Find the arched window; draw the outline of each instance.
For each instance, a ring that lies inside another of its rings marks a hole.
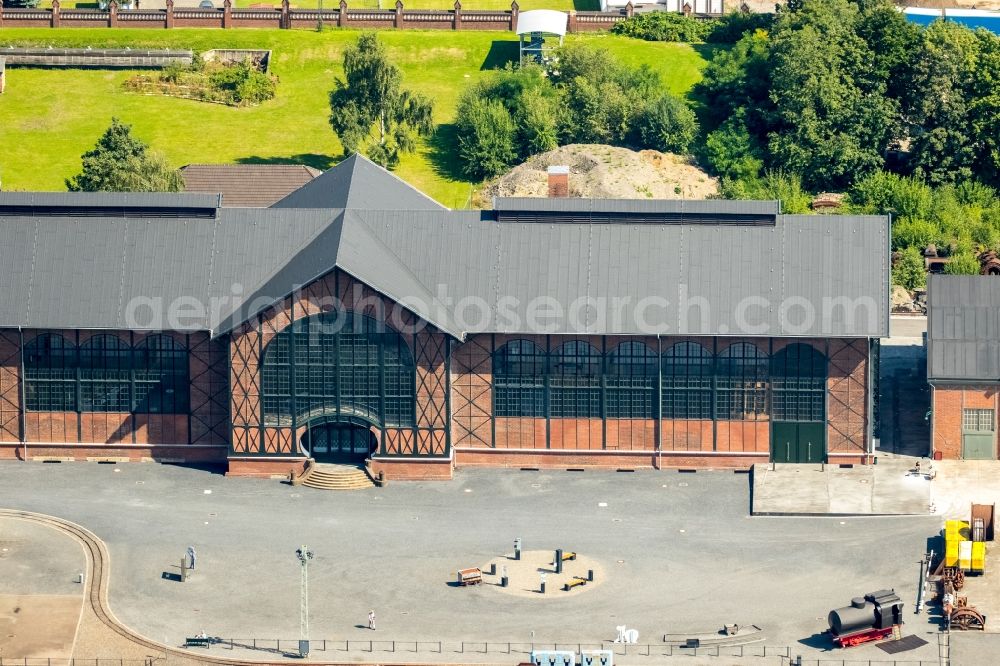
[[[129,344],[114,335],[103,334],[92,337],[80,346],[79,354],[80,372],[80,410],[88,412],[128,412],[132,411],[131,392],[132,351]]]
[[[493,359],[494,401],[494,415],[498,417],[545,417],[545,402],[544,398],[546,363],[545,352],[534,343],[526,340],[512,340],[495,351]]]
[[[135,389],[134,410],[138,413],[151,413],[178,414],[187,412],[189,403],[188,356],[184,348],[168,335],[153,335],[143,340],[134,350],[134,385]]]
[[[265,424],[291,425],[293,413],[300,424],[316,416],[331,415],[357,416],[386,426],[407,427],[415,423],[415,366],[411,353],[402,336],[367,316],[342,312],[329,312],[301,319],[277,334],[266,347],[262,368],[262,399]]]
[[[569,341],[561,345],[552,352],[550,382],[551,394],[550,417],[585,418],[601,418],[601,354],[591,344],[581,341]]]
[[[73,411],[77,410],[76,397],[77,350],[74,344],[57,334],[42,334],[27,343],[24,350],[25,378],[25,406],[28,411]]]
[[[809,344],[795,343],[787,346],[775,353],[771,360],[770,368],[772,395],[772,418],[777,421],[802,421],[815,422],[825,420],[825,405],[827,366],[827,359],[823,354]]]
[[[646,419],[654,418],[654,400],[657,383],[657,354],[645,344],[637,341],[627,341],[620,344],[607,355],[606,398],[607,418],[623,418]]]
[[[702,345],[694,342],[679,342],[667,349],[663,356],[662,417],[670,419],[712,419],[712,399],[713,361],[711,353]]]
[[[720,420],[763,420],[767,418],[767,399],[768,365],[767,354],[751,343],[739,342],[731,345],[718,355],[716,367],[716,418]]]

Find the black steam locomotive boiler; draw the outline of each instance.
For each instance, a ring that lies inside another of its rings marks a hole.
[[[881,640],[893,634],[895,628],[903,625],[902,614],[903,603],[893,590],[880,590],[852,600],[850,606],[833,610],[828,615],[829,632],[838,647],[851,647],[865,642]]]

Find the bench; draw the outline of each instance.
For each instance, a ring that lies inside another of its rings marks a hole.
[[[184,647],[201,647],[210,648],[213,641],[212,638],[204,636],[197,636],[195,637],[187,637],[185,640]]]
[[[569,591],[576,587],[585,585],[589,582],[587,578],[579,577],[575,577],[564,584],[564,591]]]
[[[477,567],[473,568],[463,569],[458,571],[458,579],[457,581],[460,586],[477,585],[483,582],[481,569]]]

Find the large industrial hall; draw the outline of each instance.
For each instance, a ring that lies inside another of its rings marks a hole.
[[[870,463],[878,338],[888,335],[889,220],[882,216],[782,215],[779,202],[715,201],[615,201],[557,198],[495,200],[491,211],[448,210],[366,159],[355,155],[268,208],[222,207],[221,196],[205,194],[0,193],[0,256],[10,278],[0,298],[0,457],[32,459],[115,459],[226,463],[230,475],[272,476],[302,469],[306,460],[362,463],[389,479],[450,478],[457,466],[572,468],[747,467],[760,461]]]

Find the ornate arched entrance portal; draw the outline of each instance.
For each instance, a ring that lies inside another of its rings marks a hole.
[[[412,429],[415,421],[415,366],[409,347],[401,335],[372,318],[351,312],[334,311],[300,319],[274,336],[264,351],[261,388],[263,420],[266,427],[286,429],[296,433],[301,451],[319,461],[348,460],[357,461],[377,452],[385,429]]]
[[[350,463],[359,464],[377,450],[378,438],[368,425],[350,420],[345,421],[331,421],[310,425],[302,435],[300,442],[302,451],[318,462],[333,463]]]

